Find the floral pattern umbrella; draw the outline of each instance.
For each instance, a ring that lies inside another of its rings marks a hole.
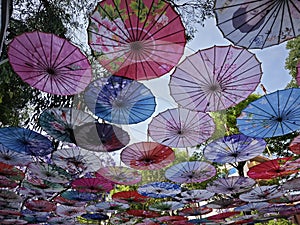
[[[276,91],[270,94],[265,95],[256,100],[252,102],[242,111],[241,116],[237,118],[237,126],[240,132],[246,135],[253,137],[259,137],[264,138],[271,137],[275,137],[287,134],[300,129],[300,121],[298,117],[299,112],[300,98],[297,97],[300,95],[300,88],[292,88],[288,89]]]
[[[0,144],[0,162],[11,165],[21,166],[25,166],[31,163],[32,162],[32,158],[28,155],[23,153],[21,153],[11,150]]]
[[[277,198],[282,196],[285,193],[281,190],[277,188],[279,187],[276,185],[271,185],[269,186],[259,186],[254,188],[250,191],[242,194],[240,194],[239,198],[244,201],[249,202],[262,202],[267,201],[271,199]]]
[[[75,127],[80,126],[86,123],[91,122],[95,120],[92,116],[80,110],[72,108],[50,108],[52,109],[47,109],[43,111],[39,117],[39,124],[43,129],[45,131],[54,138],[59,140],[63,142],[76,143],[74,132]]]
[[[210,138],[214,131],[215,125],[212,119],[208,114],[200,112],[191,111],[187,109],[181,108],[177,108],[173,109],[169,109],[161,113],[154,117],[148,126],[148,132],[151,138],[155,141],[162,144],[172,147],[180,148],[181,147],[188,147],[195,146],[205,141]]]
[[[165,171],[165,176],[168,180],[179,183],[193,183],[197,182],[199,183],[207,180],[211,178],[216,175],[216,170],[214,166],[210,164],[205,162],[195,161],[192,161],[188,162],[183,162],[176,164]]]
[[[167,166],[174,161],[175,157],[174,151],[169,147],[158,143],[152,142],[139,142],[130,145],[123,149],[121,153],[121,161],[126,165],[132,168],[140,170],[157,170],[163,168]]]
[[[283,157],[285,158],[280,158],[267,161],[259,164],[250,168],[247,174],[250,178],[257,179],[271,179],[273,178],[285,176],[296,173],[299,171],[297,167],[291,166],[288,164],[292,158],[290,157]]]
[[[247,1],[235,1],[229,2],[225,0],[217,0],[215,3],[215,10],[217,21],[217,25],[222,32],[224,36],[236,45],[242,46],[248,48],[258,48],[260,49],[276,45],[299,35],[300,33],[299,29],[300,15],[300,3],[297,1],[288,1],[283,4],[279,1],[257,0],[249,2]]]
[[[83,148],[91,151],[100,152],[109,152],[118,150],[124,147],[128,144],[130,139],[128,133],[122,129],[114,125],[102,123],[96,123],[87,123],[83,125],[78,127],[74,130],[75,138],[77,142],[77,145]]]
[[[92,82],[85,91],[84,96],[85,103],[90,110],[98,117],[106,121],[116,124],[134,124],[139,123],[149,118],[154,113],[156,105],[155,97],[150,90],[142,83],[122,77],[115,76],[111,76],[106,78],[101,78]]]
[[[137,80],[142,80],[155,78],[163,75],[170,71],[178,62],[183,53],[185,45],[185,30],[179,16],[169,3],[160,0],[142,1],[133,2],[129,0],[114,1],[110,0],[106,0],[99,3],[90,17],[90,22],[88,28],[88,42],[99,62],[113,74]]]
[[[232,177],[220,178],[219,178],[211,182],[205,189],[209,191],[215,193],[230,194],[234,194],[244,192],[250,189],[256,184],[255,180],[251,179],[251,178],[236,176],[230,176]]]
[[[169,85],[171,95],[178,104],[187,109],[206,112],[222,110],[235,105],[249,96],[256,88],[260,82],[262,72],[260,63],[257,59],[254,54],[245,49],[232,46],[215,46],[210,48],[201,50],[194,54],[188,57],[179,65],[171,76]]]
[[[266,146],[266,142],[261,138],[254,138],[241,134],[233,134],[235,135],[226,136],[222,138],[216,140],[212,142],[205,146],[204,150],[204,156],[209,160],[213,162],[223,163],[233,163],[237,162],[246,161],[255,157],[259,155],[264,151]]]
[[[14,151],[31,155],[36,156],[44,156],[50,154],[53,150],[52,144],[50,140],[46,137],[32,130],[24,128],[16,127],[3,127],[5,128],[0,128],[0,143],[6,147]]]
[[[181,192],[181,190],[180,185],[167,182],[153,182],[141,186],[136,190],[142,195],[153,198],[160,198],[173,197]]]
[[[128,168],[129,167],[115,166],[106,166],[108,167],[103,167],[97,171],[97,174],[101,174],[103,176],[107,179],[117,184],[128,185],[132,185],[137,183],[141,181],[142,177],[142,176],[139,172],[134,169]]]
[[[85,55],[75,46],[65,39],[63,39],[53,34],[35,31],[33,32],[24,33],[14,38],[10,44],[9,43],[8,54],[9,61],[16,73],[26,82],[31,86],[48,93],[59,95],[73,95],[82,92],[89,83],[92,77],[92,72],[90,64]]]

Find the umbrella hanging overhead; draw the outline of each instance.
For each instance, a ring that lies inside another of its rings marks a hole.
[[[84,94],[84,99],[87,106],[95,115],[104,120],[117,124],[135,124],[143,121],[149,118],[154,112],[156,105],[155,98],[149,89],[143,84],[133,80],[116,76],[111,76],[107,78],[101,78],[94,81],[88,86]]]
[[[173,109],[169,109],[161,113],[154,117],[148,126],[148,132],[151,138],[155,141],[162,144],[166,145],[170,147],[188,147],[195,146],[205,141],[210,138],[214,131],[215,125],[212,119],[208,114],[200,112],[192,111],[182,108],[177,108]]]
[[[30,200],[26,202],[25,205],[27,208],[33,211],[44,212],[48,212],[55,211],[57,206],[56,205],[56,204],[46,200]]]
[[[170,71],[178,62],[183,53],[186,41],[185,38],[185,31],[179,15],[175,11],[170,4],[162,0],[138,1],[133,2],[129,0],[111,1],[113,0],[106,0],[99,3],[90,17],[88,29],[88,42],[99,62],[113,74],[137,80],[142,80],[155,78],[163,75]]]
[[[107,201],[105,202],[101,202],[94,205],[90,205],[86,207],[86,210],[89,212],[101,212],[110,213],[114,213],[118,211],[124,211],[124,210],[129,208],[130,207],[129,204],[117,202],[111,201]]]
[[[299,170],[299,166],[298,162],[296,166],[290,166],[289,163],[292,158],[293,157],[285,157],[283,158],[279,158],[263,162],[250,168],[247,173],[247,174],[250,178],[257,179],[271,179],[273,178],[287,176],[291,174],[297,173]]]
[[[210,192],[206,190],[199,189],[195,189],[193,190],[189,190],[181,192],[180,195],[176,196],[175,199],[180,201],[184,203],[196,203],[201,201],[206,200],[214,196],[214,193]]]
[[[36,156],[44,156],[49,154],[53,151],[52,142],[46,137],[32,130],[24,128],[16,127],[3,127],[5,128],[0,128],[0,143],[6,147],[14,151],[31,155]]]
[[[136,191],[123,191],[115,193],[112,195],[112,199],[115,201],[123,203],[141,203],[146,202],[149,198],[145,196],[140,194]]]
[[[24,33],[14,38],[12,42],[9,44],[8,53],[9,61],[13,69],[21,78],[25,82],[31,86],[48,93],[60,95],[73,95],[82,92],[89,83],[92,77],[92,72],[90,64],[85,55],[75,46],[68,41],[53,34],[35,31],[33,32]]]
[[[80,192],[97,193],[99,193],[108,192],[114,188],[113,184],[110,182],[106,182],[99,178],[77,178],[71,182],[71,186],[75,189]]]
[[[243,192],[248,190],[252,188],[252,187],[256,182],[252,179],[247,177],[233,176],[232,177],[220,178],[217,179],[211,182],[205,189],[209,191],[215,193],[230,194],[234,194]]]
[[[17,152],[9,149],[4,146],[5,145],[0,144],[0,162],[5,163],[11,165],[21,166],[25,166],[32,162],[33,159],[28,155],[26,154]]]
[[[210,143],[205,147],[203,151],[205,157],[209,160],[213,162],[223,163],[233,163],[237,162],[246,161],[255,157],[259,155],[264,151],[266,146],[266,142],[261,138],[254,138],[241,134],[233,134],[235,135],[226,136],[216,140]]]
[[[300,154],[300,135],[298,135],[298,136],[294,138],[291,142],[289,146],[289,148],[292,152],[296,154]]]
[[[283,196],[284,194],[284,192],[283,191],[279,189],[277,185],[271,185],[269,186],[259,186],[254,188],[250,191],[242,194],[239,196],[240,199],[247,202],[261,202],[268,201],[268,200]]]
[[[183,162],[176,164],[165,171],[165,176],[168,180],[179,183],[193,183],[197,182],[199,183],[207,180],[211,178],[216,175],[216,170],[214,166],[206,162],[194,161],[189,161],[187,162]]]
[[[100,152],[109,152],[118,150],[126,146],[129,142],[129,136],[127,132],[120,128],[114,125],[102,123],[94,122],[96,123],[87,123],[81,126],[79,126],[74,130],[74,134],[76,141],[77,145],[83,148],[91,151]]]
[[[138,142],[140,143],[135,143],[128,146],[122,150],[121,155],[121,161],[126,165],[132,168],[140,170],[157,170],[165,167],[174,161],[175,157],[175,153],[171,148],[161,144],[153,142]]]
[[[285,41],[298,36],[300,33],[300,4],[297,0],[287,1],[282,1],[278,0],[274,1],[268,0],[255,0],[250,2],[242,0],[234,1],[217,0],[215,3],[215,12],[217,20],[217,25],[225,37],[236,45],[248,48],[258,48],[260,49],[279,44]]]
[[[89,122],[93,122],[95,119],[91,116],[83,111],[72,108],[50,108],[52,109],[47,109],[42,112],[39,118],[39,124],[43,129],[45,131],[50,135],[55,138],[63,142],[76,143],[74,133],[74,129],[77,127]]]
[[[250,203],[240,206],[237,207],[233,210],[236,211],[251,211],[256,210],[261,211],[259,210],[263,208],[267,208],[272,205],[271,204],[267,202],[250,202]]]
[[[185,208],[179,211],[178,214],[178,215],[185,216],[197,216],[207,214],[211,212],[212,212],[212,208],[210,208],[203,206],[199,206],[201,207],[191,207]]]
[[[153,182],[141,186],[137,189],[138,193],[139,193],[142,195],[153,198],[160,198],[173,197],[181,192],[181,190],[180,185],[167,182]]]
[[[184,204],[179,202],[173,201],[163,201],[165,202],[160,202],[154,203],[149,206],[149,210],[158,211],[158,212],[165,211],[171,211],[179,209],[184,207]]]
[[[206,112],[207,111],[218,111],[235,105],[249,96],[256,88],[260,81],[262,73],[261,65],[254,54],[243,48],[239,48],[234,46],[215,46],[210,48],[201,50],[185,59],[182,63],[177,66],[175,71],[171,76],[169,85],[171,95],[178,104],[187,109]]]
[[[300,94],[300,88],[289,88],[291,89],[279,90],[270,94],[265,95],[256,100],[252,102],[242,111],[241,116],[237,118],[237,125],[240,132],[246,135],[253,137],[262,137],[260,138],[274,137],[284,135],[300,129],[300,116],[299,118],[300,100],[299,96]]]

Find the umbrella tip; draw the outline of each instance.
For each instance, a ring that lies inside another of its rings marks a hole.
[[[262,90],[264,93],[265,94],[267,94],[267,91],[264,85],[262,84],[260,84],[260,86]]]

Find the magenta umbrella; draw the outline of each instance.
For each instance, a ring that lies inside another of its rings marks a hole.
[[[75,46],[68,41],[53,34],[35,31],[22,34],[13,39],[13,41],[9,44],[8,55],[9,61],[13,69],[21,78],[24,81],[31,86],[48,93],[60,95],[73,95],[79,93],[84,90],[91,80],[92,76],[92,72],[90,64],[85,55]]]
[[[192,111],[182,108],[177,108],[173,109],[169,109],[159,114],[153,118],[148,127],[148,132],[151,138],[155,141],[162,144],[166,145],[170,147],[188,147],[195,146],[205,141],[210,138],[214,131],[215,125],[212,119],[208,114],[200,112]]]
[[[257,59],[254,54],[243,48],[239,48],[232,46],[216,46],[199,51],[193,55],[187,57],[182,63],[178,65],[175,71],[171,76],[170,83],[170,93],[176,102],[183,107],[191,110],[202,111],[218,111],[235,105],[249,96],[256,88],[260,81],[262,73],[260,62]]]

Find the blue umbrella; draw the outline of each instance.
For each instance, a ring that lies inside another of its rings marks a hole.
[[[0,143],[6,147],[14,151],[31,155],[38,156],[44,156],[49,154],[53,151],[52,142],[46,137],[32,130],[18,127],[7,127],[3,128],[0,128]]]
[[[253,137],[262,137],[260,138],[274,137],[284,135],[300,129],[300,88],[289,88],[291,89],[279,90],[267,95],[265,95],[256,100],[251,103],[242,111],[241,116],[237,120],[237,125],[241,133]]]
[[[173,197],[180,193],[181,191],[180,185],[167,182],[153,182],[141,186],[137,189],[138,193],[144,196],[155,198],[162,198],[169,197]]]
[[[243,134],[233,134],[235,135],[226,136],[216,140],[208,144],[204,149],[204,156],[209,160],[213,162],[224,163],[234,163],[248,160],[255,157],[259,155],[264,151],[266,146],[266,142],[261,138],[257,138],[249,137]]]
[[[69,200],[80,201],[86,202],[91,201],[93,201],[97,199],[97,195],[93,194],[94,193],[89,193],[74,191],[66,191],[61,194],[61,198],[62,197]]]
[[[88,108],[97,116],[109,122],[117,124],[135,124],[143,121],[149,118],[155,110],[156,105],[155,98],[149,89],[141,83],[136,81],[116,76],[110,76],[112,77],[98,79],[90,84],[86,90],[84,96],[85,102]]]

